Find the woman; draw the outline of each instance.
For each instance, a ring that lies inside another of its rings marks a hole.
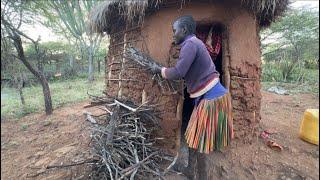
[[[215,66],[204,43],[195,36],[196,24],[192,16],[182,16],[173,22],[173,39],[176,44],[181,46],[179,59],[174,67],[167,68],[155,65],[151,68],[154,73],[161,73],[162,77],[171,80],[184,78],[187,88],[187,90],[191,98],[195,98],[194,107],[191,117],[189,121],[185,135],[186,141],[190,148],[198,149],[202,153],[208,153],[214,150],[219,150],[223,147],[229,145],[231,139],[233,139],[233,128],[231,112],[230,93],[229,95],[228,90],[223,87],[219,81],[219,74],[216,70]]]

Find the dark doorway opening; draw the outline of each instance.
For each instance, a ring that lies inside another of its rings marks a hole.
[[[223,82],[222,78],[224,73],[222,69],[222,41],[223,25],[219,23],[203,23],[199,22],[197,26],[196,31],[196,36],[205,44],[210,55],[215,65],[216,69],[220,74],[220,81]]]
[[[197,25],[196,32],[196,36],[203,41],[206,45],[210,55],[216,68],[220,75],[220,82],[223,82],[223,75],[224,73],[222,69],[222,60],[223,62],[222,53],[222,41],[223,25],[219,23],[204,23],[199,22]],[[189,97],[190,96],[185,87],[184,92],[184,101],[182,115],[182,119],[181,134],[184,135],[188,123],[193,110],[194,104],[194,99]],[[208,41],[207,40],[210,35],[211,37],[211,46],[208,45]]]
[[[223,64],[222,47],[223,40],[222,36],[224,31],[224,25],[217,23],[205,23],[197,22],[196,35],[205,44],[213,62],[216,68],[220,75],[220,82],[223,82],[223,76],[224,74],[222,64]],[[184,99],[182,112],[182,116],[180,144],[180,148],[179,152],[182,159],[189,161],[192,155],[190,157],[189,154],[188,146],[187,144],[184,135],[194,108],[194,98],[190,98],[190,94],[188,93],[186,87],[184,90]],[[188,168],[194,166],[194,164],[189,164]]]

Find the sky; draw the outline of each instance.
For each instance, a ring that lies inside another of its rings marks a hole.
[[[38,23],[32,26],[30,25],[22,27],[23,31],[33,39],[37,40],[36,39],[40,36],[41,41],[39,42],[55,41],[59,40],[63,40],[63,38],[56,35],[49,29],[42,25]]]
[[[60,37],[54,34],[51,30],[40,24],[36,24],[32,26],[24,27],[23,29],[26,33],[34,39],[37,39],[40,35],[41,41],[39,42],[55,41],[60,40],[64,40],[64,38],[62,37]],[[305,6],[309,6],[307,7],[318,9],[319,12],[319,0],[291,0],[292,4],[291,5],[292,8],[297,8]]]
[[[319,11],[319,0],[297,0],[299,1],[295,0],[291,0],[292,4],[290,5],[294,8],[297,8],[305,6],[309,6],[314,8],[318,8]]]

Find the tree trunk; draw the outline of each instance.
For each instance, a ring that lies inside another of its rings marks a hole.
[[[93,55],[91,47],[89,50],[88,64],[89,62],[88,77],[88,81],[91,82],[94,80],[93,67]]]
[[[25,105],[25,100],[23,95],[23,91],[22,90],[24,86],[24,79],[22,74],[20,73],[18,74],[13,74],[13,79],[12,77],[13,81],[12,82],[14,87],[19,95],[20,99],[23,109],[24,109]]]
[[[69,57],[69,65],[72,70],[74,67],[74,58],[71,54]]]
[[[101,64],[100,58],[97,62],[98,66],[98,71],[99,75],[101,71],[100,68],[100,62]]]
[[[38,70],[42,73],[44,73],[43,65],[41,61],[39,60],[37,63]]]
[[[54,73],[61,73],[61,62],[57,60],[56,63],[56,72]]]
[[[47,115],[53,114],[52,113],[53,109],[52,108],[52,104],[50,91],[48,83],[44,75],[40,72],[34,69],[31,65],[26,59],[25,55],[24,54],[24,50],[22,44],[22,42],[20,36],[16,34],[13,38],[15,47],[18,53],[19,58],[22,62],[28,69],[40,82],[42,86],[43,90],[45,105],[45,111]]]
[[[18,91],[22,106],[23,106],[24,109],[25,106],[25,99],[24,98],[22,88],[23,90],[23,82],[24,84],[23,79],[19,79],[21,80],[18,80],[17,84],[16,88],[17,86],[17,91]]]
[[[25,104],[25,101],[22,89],[23,88],[19,88],[18,90],[21,102],[21,103],[24,108]]]
[[[71,70],[71,74],[74,75],[75,74],[74,63],[74,57],[75,56],[71,55],[69,57],[69,65]]]
[[[43,75],[44,71],[43,62],[41,49],[40,48],[38,44],[35,44],[35,49],[37,60],[37,67],[41,74],[42,73]]]
[[[52,113],[53,109],[52,108],[52,103],[50,90],[49,85],[46,79],[43,75],[40,75],[40,79],[41,79],[40,81],[42,86],[44,98],[45,104],[45,110],[47,115],[53,114]]]

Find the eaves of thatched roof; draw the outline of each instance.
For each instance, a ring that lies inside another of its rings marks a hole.
[[[194,0],[107,0],[101,2],[95,7],[90,12],[88,24],[91,32],[105,32],[110,33],[111,27],[115,27],[120,26],[124,24],[135,22],[142,22],[144,17],[150,13],[158,11],[162,8],[172,6],[183,7],[183,5],[191,1],[196,1]],[[240,7],[248,10],[252,14],[257,17],[258,23],[261,27],[265,27],[270,25],[277,17],[281,16],[286,9],[289,3],[289,0],[199,0],[197,1],[214,2],[229,2],[236,3]]]

